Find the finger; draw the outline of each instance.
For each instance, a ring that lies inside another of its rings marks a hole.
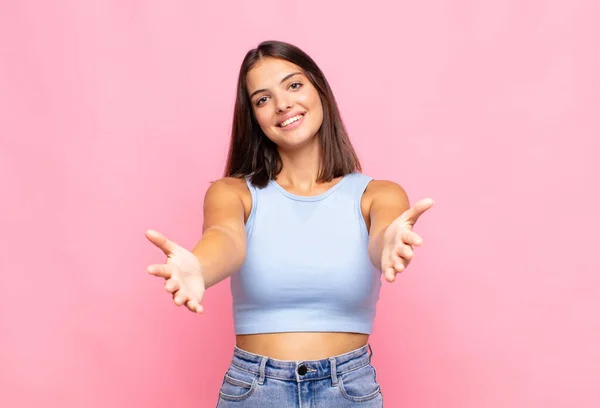
[[[413,226],[417,221],[422,214],[433,206],[434,202],[432,199],[428,198],[427,199],[423,199],[419,201],[414,205],[402,214],[403,220],[409,221]]]
[[[383,250],[382,259],[381,270],[383,274],[386,281],[391,282],[395,282],[395,277],[398,272],[396,271],[394,263],[398,259],[398,256],[394,254],[393,248],[387,249],[387,248]]]
[[[172,253],[175,247],[175,244],[160,233],[154,230],[148,229],[145,234],[148,240],[149,240],[156,246],[163,251],[164,254],[168,256]]]
[[[393,266],[385,269],[384,278],[390,283],[395,281],[396,270]]]
[[[400,240],[403,244],[411,246],[413,245],[418,246],[422,245],[423,241],[422,237],[421,237],[416,233],[411,230],[405,229],[401,232],[400,236]]]
[[[189,300],[186,304],[187,308],[191,311],[199,314],[203,312],[203,308],[197,301],[193,300]]]
[[[384,274],[384,278],[389,282],[394,282],[396,278],[396,275],[402,271],[396,268],[396,264],[402,260],[396,256],[391,255],[388,262],[386,262],[386,266],[384,270],[383,268]]]
[[[180,289],[180,287],[179,283],[176,279],[172,278],[166,281],[165,286],[166,291],[173,294],[174,293]]]
[[[397,257],[402,258],[398,261],[403,261],[410,262],[414,256],[414,252],[410,246],[406,245],[401,245],[395,249],[394,253]]]
[[[167,279],[171,278],[172,276],[172,268],[165,264],[152,264],[154,265],[149,265],[147,268],[147,272],[155,276],[160,277]]]
[[[391,256],[392,252],[387,245],[383,249],[381,258],[380,269],[383,276],[387,281],[391,281],[393,278],[393,265],[391,262]]]
[[[184,291],[180,290],[173,295],[173,300],[174,302],[178,307],[182,305],[186,302],[187,298],[187,297]]]
[[[397,274],[402,272],[405,270],[406,266],[404,262],[399,262],[394,264],[395,273]]]
[[[399,253],[394,253],[392,257],[393,267],[396,273],[400,273],[404,271],[410,262],[410,260],[405,259],[397,254]]]

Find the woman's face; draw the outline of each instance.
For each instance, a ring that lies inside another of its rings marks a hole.
[[[285,60],[270,58],[265,58],[249,71],[246,78],[247,88],[254,114],[261,128],[267,137],[281,148],[290,149],[304,145],[316,140],[315,136],[320,129],[323,119],[323,110],[320,97],[316,89],[298,66]]]

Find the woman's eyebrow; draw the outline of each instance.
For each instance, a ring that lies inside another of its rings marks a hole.
[[[295,72],[285,76],[280,82],[281,83],[285,82],[288,79],[296,75],[303,74],[300,72]],[[258,93],[266,91],[266,89],[260,89],[255,91],[250,95],[250,99],[255,95]]]

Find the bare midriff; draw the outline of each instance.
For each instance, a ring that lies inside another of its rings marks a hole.
[[[325,332],[289,332],[287,333],[274,333],[243,335],[236,335],[236,344],[238,348],[256,354],[280,360],[297,361],[318,360],[346,353],[368,344],[369,335],[357,333]]]

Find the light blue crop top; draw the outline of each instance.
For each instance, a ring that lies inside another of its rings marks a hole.
[[[246,224],[247,252],[245,260],[239,271],[231,276],[230,282],[233,301],[234,330],[236,334],[312,331],[371,333],[381,286],[381,273],[371,264],[368,254],[368,233],[360,208],[362,194],[372,178],[356,172],[348,175],[323,194],[311,197],[291,194],[273,180],[264,188],[257,188],[247,180],[252,199],[252,208]]]

